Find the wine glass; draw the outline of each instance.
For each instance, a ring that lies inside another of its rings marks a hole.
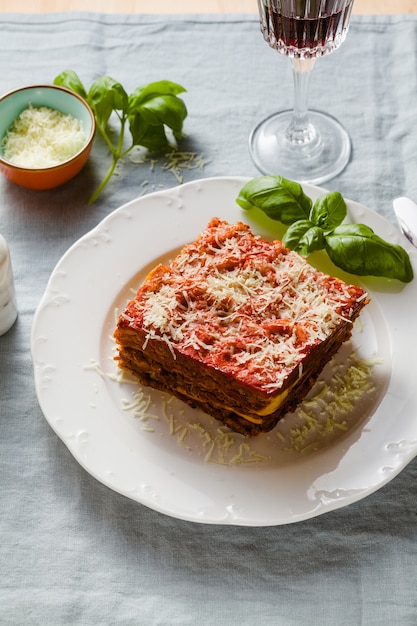
[[[275,113],[264,120],[253,129],[249,141],[249,149],[255,165],[263,174],[277,174],[290,179],[313,184],[319,184],[334,177],[343,170],[350,158],[351,144],[348,133],[335,118],[323,112],[308,110],[307,103],[309,85],[316,58],[332,52],[341,45],[347,34],[351,12],[354,0],[258,0],[261,28],[264,38],[272,48],[291,58],[294,83],[294,109]]]

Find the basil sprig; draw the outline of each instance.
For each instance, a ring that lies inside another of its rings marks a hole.
[[[90,105],[94,113],[97,127],[108,146],[113,160],[105,177],[88,202],[93,203],[109,181],[119,160],[128,154],[136,146],[142,146],[153,152],[159,152],[170,145],[165,128],[170,128],[176,141],[181,138],[183,122],[187,115],[186,105],[177,95],[186,91],[181,85],[165,80],[154,82],[137,88],[132,94],[128,95],[123,86],[109,76],[98,77],[91,85],[87,92],[77,73],[72,70],[65,70],[54,79],[54,83],[68,88],[82,96]],[[116,136],[109,130],[108,123],[113,112],[120,122],[120,130]],[[125,143],[127,126],[129,127],[131,138],[126,148]]]
[[[396,279],[406,283],[413,279],[413,271],[408,253],[400,246],[388,243],[377,235],[371,228],[363,224],[342,224],[348,212],[346,204],[340,192],[330,192],[318,198],[314,203],[304,192],[300,184],[286,179],[280,176],[261,176],[250,181],[241,190],[236,201],[245,211],[255,208],[261,209],[267,216],[288,226],[283,239],[284,245],[306,257],[316,251],[325,250],[332,261],[336,266],[352,274],[364,276],[375,276]]]

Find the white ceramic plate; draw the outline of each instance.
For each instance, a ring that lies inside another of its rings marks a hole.
[[[31,341],[37,396],[47,421],[82,466],[97,479],[114,490],[159,512],[193,522],[262,526],[297,522],[349,504],[369,495],[397,475],[417,453],[417,388],[415,374],[417,370],[415,308],[417,300],[417,279],[405,286],[377,280],[364,281],[372,300],[362,314],[351,343],[339,354],[339,368],[347,363],[352,351],[371,362],[373,390],[340,417],[337,429],[325,413],[337,405],[337,396],[327,401],[317,425],[311,417],[303,424],[301,415],[289,416],[274,432],[248,441],[239,436],[225,435],[218,422],[158,392],[140,388],[133,380],[120,382],[114,360],[113,334],[117,311],[124,306],[149,269],[160,260],[168,260],[185,243],[193,240],[214,215],[232,222],[240,220],[249,223],[254,231],[268,237],[280,236],[280,226],[264,218],[259,211],[244,212],[234,201],[246,178],[215,178],[201,180],[139,198],[115,211],[72,246],[55,267],[34,319]],[[407,246],[398,231],[383,218],[359,204],[348,201],[349,219],[366,223],[387,240]],[[306,184],[305,190],[313,199],[324,191]],[[322,378],[332,381],[335,365],[327,367]],[[417,272],[416,250],[408,248]],[[320,267],[324,260],[318,255],[315,261]],[[322,269],[341,273],[329,266]]]

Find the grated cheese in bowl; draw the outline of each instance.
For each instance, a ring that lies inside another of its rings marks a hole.
[[[81,150],[87,141],[83,126],[83,122],[69,114],[64,114],[57,110],[44,106],[35,107],[30,104],[27,108],[23,110],[10,127],[2,141],[3,157],[18,166],[37,169],[51,167],[67,161]]]

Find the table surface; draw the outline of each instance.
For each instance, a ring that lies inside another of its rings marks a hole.
[[[256,11],[256,0],[122,0],[24,0],[17,3],[12,0],[0,0],[0,12],[17,12],[28,13],[33,12],[40,13],[68,11],[77,10],[116,13],[242,13],[252,13]],[[354,13],[361,14],[378,14],[417,13],[417,0],[355,0]]]
[[[232,503],[225,514],[226,524],[196,523],[161,513],[109,487],[84,469],[91,455],[101,458],[110,484],[117,484],[111,453],[118,447],[117,436],[106,454],[88,441],[89,425],[77,430],[63,428],[62,414],[73,416],[72,402],[63,402],[47,422],[37,400],[31,351],[31,333],[35,314],[55,267],[72,246],[120,207],[155,190],[177,188],[173,193],[184,193],[166,155],[142,161],[138,152],[122,161],[105,192],[91,205],[86,202],[109,166],[109,152],[98,135],[88,164],[72,182],[54,190],[38,192],[20,188],[0,176],[0,230],[10,245],[19,314],[15,325],[0,338],[0,538],[0,624],[18,626],[251,626],[258,621],[263,626],[413,626],[417,623],[417,459],[407,456],[417,439],[392,441],[378,452],[391,455],[393,466],[382,464],[379,475],[385,484],[368,496],[345,507],[294,524],[244,527],[232,522],[241,511]],[[250,3],[194,1],[198,9],[215,7],[227,13],[161,15],[154,12],[170,6],[187,12],[192,3],[101,2],[0,2],[0,94],[22,85],[50,83],[65,68],[75,69],[86,86],[100,75],[113,76],[131,93],[139,85],[164,78],[184,85],[188,112],[181,151],[191,156],[190,167],[181,169],[184,183],[210,177],[259,175],[248,152],[248,137],[255,123],[280,108],[287,109],[292,105],[291,63],[266,45]],[[376,3],[386,11],[376,15],[359,15],[366,3],[358,0],[348,36],[341,49],[316,63],[310,94],[311,107],[329,112],[347,127],[354,148],[347,168],[325,186],[361,203],[385,217],[393,237],[401,239],[393,217],[392,198],[405,194],[417,199],[417,15],[401,15],[414,7],[415,2]],[[201,510],[217,510],[218,503],[208,497],[198,477],[209,472],[218,477],[217,468],[192,457],[183,488],[193,502],[202,502]],[[57,387],[55,368],[42,360],[45,336],[36,345],[44,389],[79,399],[79,389],[71,376]],[[110,273],[117,284],[117,272],[100,266],[94,273],[86,271],[81,243],[79,266],[67,275],[89,293],[93,285],[102,285],[106,294]],[[131,414],[120,417],[134,432],[128,455],[137,455],[139,442],[147,436],[145,453],[158,460],[164,451],[154,433],[142,432]],[[47,331],[53,344],[68,335],[78,347],[83,328],[92,329],[96,320],[87,317]],[[339,498],[340,492],[320,489],[321,479],[302,464],[307,495],[319,504]],[[158,494],[152,491],[155,474],[129,475],[131,493],[151,493],[158,509]],[[89,411],[97,408],[102,377],[93,367],[88,399]],[[71,300],[71,293],[60,292],[52,297],[50,310],[57,318]],[[401,388],[390,406],[405,406],[417,385]],[[173,464],[184,457],[184,448],[167,434]],[[97,259],[95,250],[112,242],[106,231],[92,240],[91,258]],[[407,353],[407,377],[417,371],[417,353],[412,345]],[[374,453],[357,460],[365,481]],[[61,357],[85,374],[85,361],[70,358],[67,353]],[[136,254],[135,244],[114,257],[117,263]],[[75,442],[84,456],[79,463],[69,451]],[[242,467],[242,475],[250,477],[257,467]],[[394,476],[396,463],[406,467]],[[181,203],[172,203],[173,210],[181,211]],[[387,335],[381,311],[381,330]],[[121,222],[130,215],[121,211]]]

